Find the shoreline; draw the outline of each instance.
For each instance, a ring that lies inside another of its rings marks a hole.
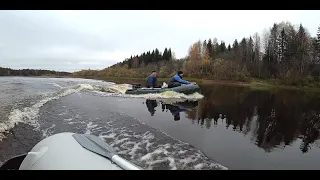
[[[41,76],[0,76],[1,77],[23,77],[38,78],[75,78],[71,75],[69,76],[65,76],[51,75],[53,76],[48,75],[45,75]]]
[[[263,82],[258,80],[253,80],[250,82],[246,82],[228,81],[224,81],[210,80],[206,80],[202,79],[202,84],[213,84],[230,86],[247,87],[258,90],[274,90],[279,89],[292,90],[307,91],[311,91],[320,92],[320,87],[297,86],[287,85],[283,85],[275,84],[268,82]]]

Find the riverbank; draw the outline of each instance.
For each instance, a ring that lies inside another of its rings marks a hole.
[[[1,77],[23,77],[38,78],[74,78],[73,76],[69,75],[43,75],[39,76],[0,76]]]
[[[281,89],[294,90],[309,91],[320,92],[320,86],[297,86],[283,85],[275,83],[270,80],[266,80],[252,79],[250,81],[246,82],[229,81],[215,80],[205,79],[193,78],[185,77],[184,79],[186,80],[195,82],[199,84],[208,85],[212,84],[231,86],[236,86],[247,87],[251,88],[255,90],[272,90]],[[144,83],[146,79],[144,78],[122,77],[100,77],[89,76],[85,77],[81,77],[83,78],[90,79],[94,79],[112,82],[119,83]],[[162,82],[166,82],[171,78],[158,78],[158,81],[162,83]]]
[[[237,86],[248,87],[252,89],[259,90],[274,90],[279,89],[294,90],[309,91],[320,92],[320,87],[300,86],[294,86],[278,84],[275,83],[267,80],[263,80],[253,79],[248,82],[243,82],[229,81],[209,80],[203,79],[201,80],[202,84],[216,84],[220,85]]]

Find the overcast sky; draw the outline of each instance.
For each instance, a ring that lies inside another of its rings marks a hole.
[[[236,39],[240,40],[244,37],[248,37],[256,32],[262,33],[265,28],[271,27],[274,22],[289,21],[295,24],[302,23],[314,37],[320,22],[320,11],[247,11],[241,10],[231,11],[142,11],[31,11],[1,11],[0,12],[0,67],[46,69],[68,71],[72,72],[83,69],[102,69],[133,55],[157,48],[161,51],[166,47],[171,47],[177,58],[184,57],[187,53],[189,46],[196,41],[216,37],[219,41],[224,40],[226,44],[231,43]]]

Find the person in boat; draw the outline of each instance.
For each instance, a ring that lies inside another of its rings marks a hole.
[[[183,73],[182,71],[178,71],[177,74],[172,77],[168,82],[168,88],[172,88],[174,87],[181,86],[183,84],[197,84],[194,82],[190,82],[182,79]]]
[[[149,75],[149,77],[147,79],[147,88],[160,88],[162,87],[157,84],[157,80],[156,75],[157,77],[157,71],[152,71],[151,75]]]

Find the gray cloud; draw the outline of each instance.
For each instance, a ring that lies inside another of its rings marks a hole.
[[[137,54],[156,48],[162,50],[166,47],[170,47],[174,50],[177,57],[185,56],[190,45],[197,40],[217,37],[219,41],[223,40],[227,43],[232,43],[235,38],[242,39],[271,26],[275,22],[280,22],[284,20],[288,20],[295,24],[303,23],[312,35],[315,35],[319,23],[316,18],[320,16],[320,11],[0,11],[0,66],[15,68],[38,68],[58,70],[73,71],[90,68],[95,69],[102,69],[117,62],[121,61],[133,54]]]

